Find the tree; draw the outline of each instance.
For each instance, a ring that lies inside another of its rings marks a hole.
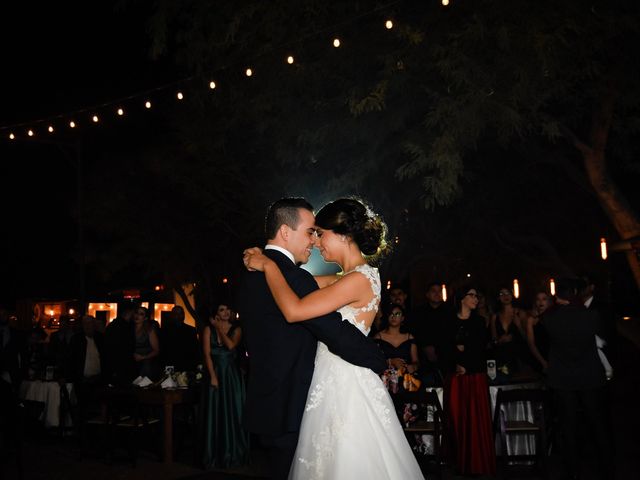
[[[171,56],[200,87],[215,79],[217,89],[196,94],[184,110],[174,115],[171,131],[185,148],[158,152],[152,166],[160,178],[177,163],[187,165],[180,185],[195,183],[192,208],[212,202],[207,188],[216,174],[231,180],[238,198],[220,195],[202,225],[213,225],[232,209],[261,213],[268,199],[280,194],[305,192],[318,202],[349,192],[375,199],[379,208],[388,209],[391,225],[400,225],[404,210],[420,202],[425,212],[462,201],[463,187],[471,185],[494,158],[508,156],[521,165],[544,164],[593,189],[611,223],[623,240],[638,235],[638,218],[612,179],[624,172],[637,172],[637,145],[632,140],[639,127],[637,67],[638,5],[631,1],[596,2],[588,6],[579,0],[527,2],[523,0],[455,2],[446,9],[437,2],[398,2],[386,5],[374,2],[246,1],[240,2],[157,1],[149,23],[155,57]],[[235,231],[236,218],[227,222],[234,243],[258,237]],[[627,257],[640,286],[640,270],[635,252]],[[333,35],[339,35],[344,45],[338,49],[329,46]],[[382,28],[386,18],[394,19],[395,29],[387,31]],[[292,66],[283,61],[291,53],[297,59]],[[243,75],[247,65],[255,72],[250,79]],[[487,150],[497,156],[485,158]]]

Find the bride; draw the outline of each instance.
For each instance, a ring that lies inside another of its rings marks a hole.
[[[289,479],[422,479],[423,475],[403,432],[390,397],[380,378],[371,370],[353,365],[332,354],[322,342],[318,342],[314,373],[303,416],[298,444],[289,475]],[[268,285],[278,305],[288,322],[299,322],[335,311],[341,313],[343,320],[354,324],[364,335],[368,334],[380,301],[380,280],[378,270],[365,261],[379,254],[385,247],[384,236],[386,228],[382,220],[357,199],[345,198],[329,203],[320,210],[316,217],[316,244],[325,261],[337,263],[343,270],[341,275],[316,277],[320,289],[300,299],[289,287],[278,266],[255,247],[244,251],[244,263],[248,269],[264,271]]]

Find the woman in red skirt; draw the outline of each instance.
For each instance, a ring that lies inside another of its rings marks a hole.
[[[489,335],[484,320],[474,312],[478,302],[477,289],[467,286],[457,291],[454,296],[455,313],[443,327],[444,335],[442,353],[445,372],[444,400],[448,432],[447,451],[459,475],[495,475],[496,463],[485,355]]]

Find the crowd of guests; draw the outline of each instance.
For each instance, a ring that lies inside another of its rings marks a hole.
[[[200,391],[197,426],[200,440],[197,446],[201,451],[202,465],[207,468],[236,466],[248,463],[249,447],[248,435],[242,427],[242,413],[245,395],[245,377],[240,367],[242,331],[228,305],[220,304],[200,333],[196,328],[185,323],[184,307],[175,306],[161,324],[151,318],[147,308],[131,303],[120,305],[118,316],[105,327],[92,316],[86,315],[77,320],[66,314],[60,316],[59,327],[49,335],[41,326],[35,326],[30,332],[23,332],[10,325],[8,311],[0,308],[0,376],[3,390],[17,396],[20,383],[25,380],[50,380],[73,383],[76,397],[76,421],[82,422],[99,407],[99,395],[102,389],[112,387],[130,387],[137,378],[146,378],[157,384],[164,380],[173,372],[187,372]]]
[[[459,474],[495,474],[496,462],[488,391],[490,383],[501,383],[515,377],[540,377],[557,394],[556,415],[562,426],[569,472],[578,472],[577,411],[581,408],[595,429],[602,465],[611,466],[611,450],[605,417],[601,413],[601,391],[611,373],[603,345],[612,340],[607,329],[613,322],[610,311],[594,298],[593,282],[558,280],[555,298],[543,291],[536,293],[528,310],[517,306],[511,288],[502,287],[495,293],[494,301],[476,286],[469,284],[457,288],[450,302],[443,301],[440,282],[427,285],[423,305],[410,309],[407,293],[401,288],[390,289],[382,303],[370,334],[387,357],[388,371],[382,374],[392,394],[410,387],[397,372],[417,381],[412,387],[442,387],[444,391],[444,410],[447,429],[447,454]],[[164,367],[171,365],[176,372],[202,372],[199,417],[201,460],[205,468],[223,468],[246,464],[249,460],[249,436],[242,426],[247,371],[242,361],[246,360],[241,326],[228,304],[219,304],[200,332],[184,323],[185,311],[177,305],[161,326],[151,318],[146,308],[131,303],[121,307],[117,318],[103,329],[93,317],[84,316],[76,326],[69,316],[61,315],[59,329],[49,336],[39,327],[24,335],[9,326],[7,311],[0,309],[0,372],[4,382],[14,385],[51,367],[55,368],[57,379],[74,382],[79,406],[88,405],[96,388],[106,385],[129,385],[138,376],[160,381],[165,374]],[[495,372],[487,369],[487,360],[495,360]]]
[[[455,291],[451,302],[443,302],[440,283],[429,284],[425,293],[425,304],[415,309],[408,309],[406,292],[398,287],[388,292],[388,303],[382,307],[372,336],[380,345],[387,358],[390,371],[410,372],[423,387],[442,387],[444,392],[443,408],[447,431],[446,454],[460,475],[495,475],[496,467],[489,389],[490,384],[502,384],[519,379],[536,380],[544,384],[551,394],[549,418],[560,426],[563,452],[570,478],[579,478],[579,412],[583,412],[585,422],[595,433],[601,478],[613,478],[611,435],[605,404],[605,386],[612,373],[610,347],[615,338],[610,334],[615,320],[607,303],[595,299],[594,283],[586,277],[577,279],[561,279],[556,282],[556,293],[553,297],[544,291],[536,292],[528,310],[515,305],[513,292],[505,287],[499,289],[492,304],[485,293],[472,284],[462,285]],[[401,381],[387,382],[392,395],[409,384]],[[385,379],[393,378],[393,373],[385,372]]]

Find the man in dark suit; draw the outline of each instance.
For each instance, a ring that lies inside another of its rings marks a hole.
[[[0,377],[10,384],[15,391],[17,391],[18,386],[22,379],[22,374],[21,363],[24,363],[26,359],[26,335],[22,332],[12,327],[9,322],[9,312],[0,306]]]
[[[565,457],[571,478],[579,478],[580,472],[578,426],[579,406],[583,410],[591,430],[588,436],[596,441],[601,478],[612,478],[612,459],[611,438],[607,424],[608,413],[603,407],[603,388],[606,383],[605,372],[597,353],[595,337],[599,327],[598,312],[587,310],[577,297],[577,282],[572,279],[559,279],[556,283],[556,305],[546,312],[543,321],[549,336],[550,346],[548,374],[548,385],[556,391],[559,408],[559,419],[561,423],[566,450]]]
[[[196,370],[200,353],[197,335],[196,328],[184,323],[185,315],[183,307],[179,306],[174,306],[171,312],[171,320],[165,323],[164,320],[160,332],[160,346],[161,358],[164,366],[173,366],[176,372],[188,371],[192,372]]]
[[[116,385],[129,384],[136,377],[137,368],[134,360],[135,342],[134,326],[132,320],[136,305],[132,303],[125,303],[119,307],[118,317],[111,322],[107,327],[105,331],[104,358],[104,363],[103,368],[106,380],[110,383]]]
[[[325,343],[331,351],[349,362],[381,373],[386,367],[384,356],[375,343],[347,321],[343,322],[339,313],[334,313],[295,324],[288,324],[274,301],[262,272],[247,272],[240,287],[238,301],[240,317],[244,325],[250,364],[250,371],[244,420],[247,429],[259,436],[264,446],[268,448],[273,477],[279,479],[287,478],[297,443],[301,421],[313,372],[317,341]],[[280,200],[271,205],[266,217],[265,232],[268,239],[264,253],[278,265],[291,288],[301,297],[319,289],[310,273],[296,266],[308,261],[315,238],[315,221],[310,204],[303,199],[289,198]]]

